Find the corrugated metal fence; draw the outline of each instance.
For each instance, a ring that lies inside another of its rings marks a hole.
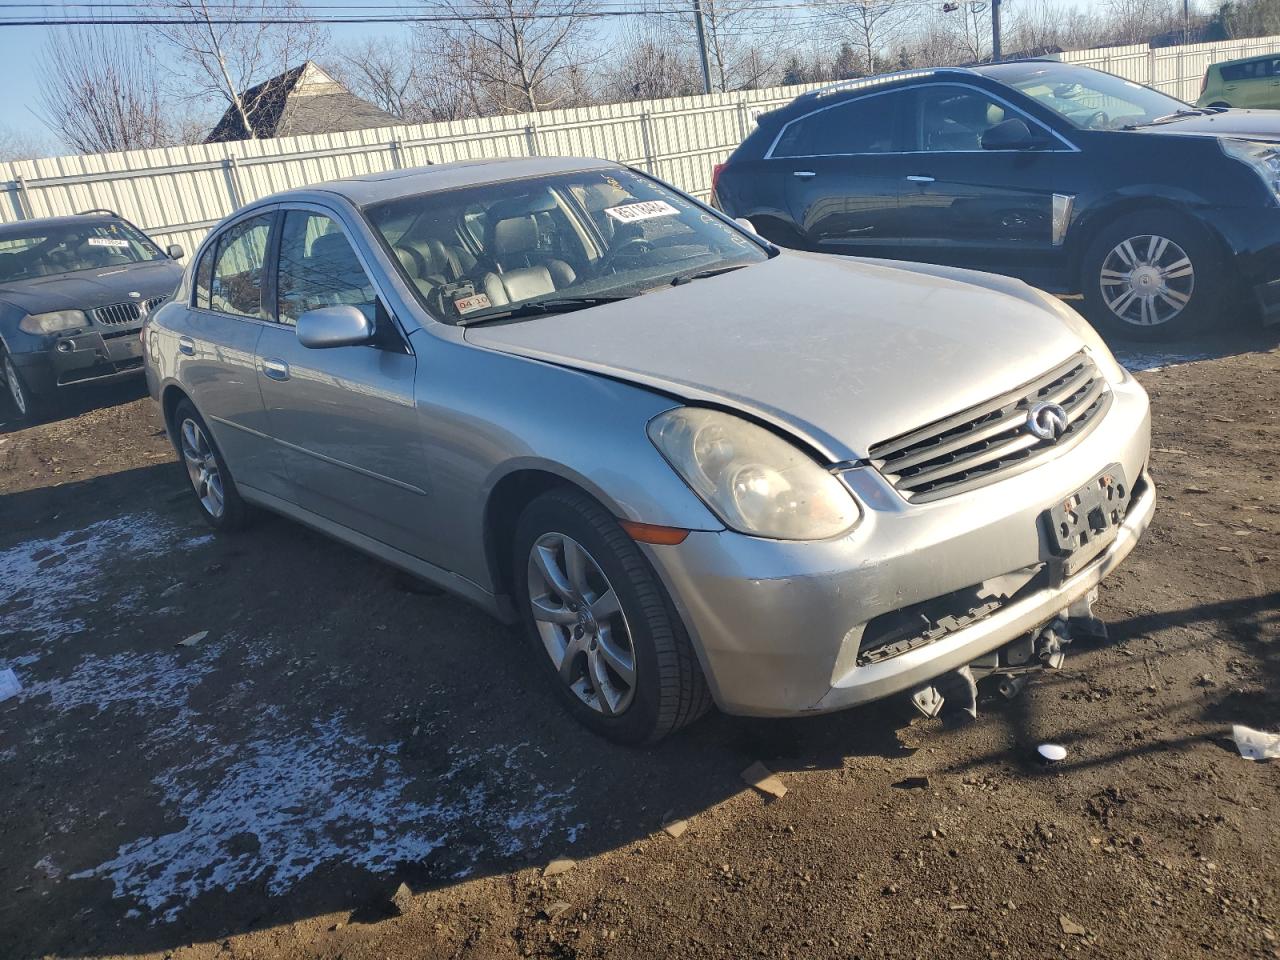
[[[454,160],[506,156],[592,155],[636,164],[698,196],[707,196],[711,169],[750,131],[755,115],[784,104],[817,84],[747,91],[322,135],[0,163],[0,222],[74,213],[93,208],[111,208],[148,230],[160,243],[179,242],[192,251],[210,226],[246,202],[277,191],[329,179]],[[1204,70],[1213,62],[1280,51],[1280,36],[1160,48],[1140,45],[1068,52],[1058,56],[1063,61],[1092,66],[1161,89],[1186,101],[1197,98]]]
[[[0,210],[0,222],[69,214],[93,208],[111,208],[144,228],[162,244],[177,242],[193,251],[210,227],[243,204],[276,191],[343,177],[456,160],[505,156],[595,156],[632,163],[705,198],[709,191],[711,170],[751,129],[756,115],[784,104],[816,84],[718,94],[331,134],[94,155],[73,156],[0,164],[0,182],[8,180]]]

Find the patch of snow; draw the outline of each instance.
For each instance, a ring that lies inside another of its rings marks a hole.
[[[1162,351],[1157,348],[1149,350],[1132,350],[1122,349],[1114,352],[1115,359],[1131,372],[1150,372],[1186,363],[1217,358],[1220,354],[1203,351]]]
[[[124,704],[137,711],[186,710],[189,692],[214,668],[207,660],[187,660],[174,653],[141,653],[125,652],[106,657],[90,654],[80,661],[69,676],[30,683],[21,694],[23,701],[48,696],[51,709],[63,712],[83,707],[93,707],[98,714],[116,704]]]

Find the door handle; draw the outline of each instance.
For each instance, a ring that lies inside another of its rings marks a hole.
[[[189,356],[194,356],[195,350],[194,340],[187,336],[180,336],[178,339],[178,348],[180,353]]]
[[[288,364],[281,360],[272,358],[262,360],[262,368],[264,373],[267,377],[280,382],[288,381],[290,378],[290,370]]]
[[[905,179],[910,182],[923,183],[930,183],[935,182],[935,178],[929,176],[909,175]]]
[[[794,171],[793,176],[800,178],[811,178],[816,176],[816,171]]]

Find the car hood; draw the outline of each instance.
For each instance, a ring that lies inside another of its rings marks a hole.
[[[80,271],[12,282],[0,285],[0,298],[30,314],[72,309],[86,310],[105,305],[172,294],[182,275],[182,267],[174,261],[165,259],[121,267]]]
[[[1150,126],[1138,127],[1134,133],[1215,136],[1266,141],[1280,141],[1280,111],[1260,110],[1228,109],[1217,113],[1190,116]]]
[[[1082,341],[1031,289],[1019,281],[964,270],[790,252],[744,269],[577,312],[468,328],[464,337],[474,345],[550,362],[636,383],[689,401],[731,407],[794,433],[833,462],[864,458],[872,445],[994,397],[1031,380],[1081,349]]]

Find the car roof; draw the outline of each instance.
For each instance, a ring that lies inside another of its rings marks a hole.
[[[1274,53],[1256,55],[1248,57],[1216,62],[1210,65],[1211,68],[1236,65],[1258,61],[1273,60],[1280,60],[1280,55]]]
[[[16,236],[25,236],[43,227],[54,227],[87,223],[118,222],[122,219],[115,215],[103,212],[21,220],[0,224],[0,239]]]
[[[976,71],[965,67],[937,67],[906,70],[840,81],[800,95],[794,102],[809,102],[840,94],[862,91],[896,84],[919,78],[940,75],[955,75],[972,76]]]
[[[620,164],[596,158],[570,157],[517,157],[468,160],[362,175],[318,184],[277,194],[263,201],[275,202],[286,199],[299,199],[320,192],[340,195],[359,207],[399,198],[483,184],[551,174],[602,168],[621,168]]]

